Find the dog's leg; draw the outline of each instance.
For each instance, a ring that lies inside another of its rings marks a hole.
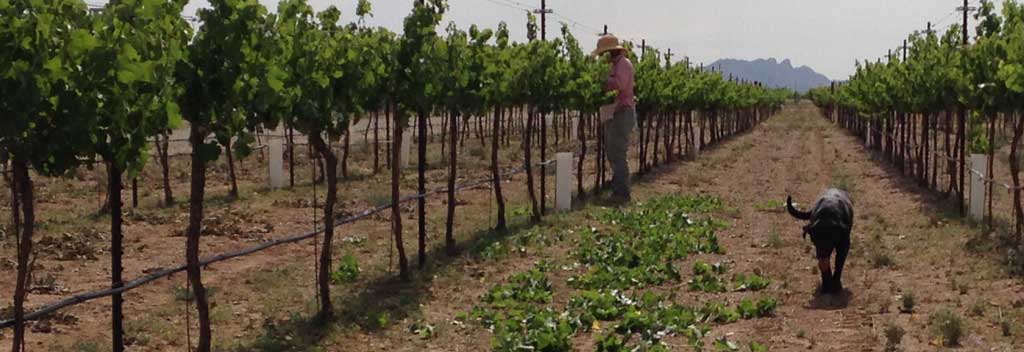
[[[833,280],[833,276],[829,260],[831,259],[827,257],[825,258],[819,258],[818,261],[819,270],[821,274],[821,282],[820,293],[828,293],[832,292]]]
[[[849,234],[846,234],[843,239],[836,248],[836,265],[835,273],[833,276],[834,283],[831,285],[834,293],[841,293],[843,289],[842,281],[841,283],[842,274],[845,263],[850,247],[850,238]]]

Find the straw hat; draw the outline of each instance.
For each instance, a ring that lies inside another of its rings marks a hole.
[[[600,37],[597,44],[597,48],[593,51],[593,55],[597,56],[609,51],[614,50],[625,50],[625,48],[621,46],[618,38],[611,34],[607,34]]]

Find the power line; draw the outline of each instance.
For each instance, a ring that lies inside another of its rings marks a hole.
[[[523,7],[521,7],[511,3],[498,1],[496,0],[485,0],[485,1],[498,5],[510,8],[527,12],[531,12],[531,9]]]

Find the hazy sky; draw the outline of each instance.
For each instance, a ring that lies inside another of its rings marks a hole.
[[[579,21],[572,29],[586,49],[593,46],[601,26],[608,24],[610,32],[623,37],[647,40],[648,44],[690,57],[691,61],[709,63],[719,58],[790,58],[795,66],[806,65],[834,79],[844,79],[854,71],[854,59],[875,59],[885,54],[887,49],[897,47],[911,31],[924,29],[928,21],[937,22],[943,29],[963,18],[953,10],[963,2],[955,0],[707,0],[700,1],[662,0],[547,0],[547,6],[555,10],[555,15],[549,16],[548,37],[558,36],[559,22]],[[471,24],[493,28],[501,21],[507,22],[516,40],[524,40],[526,16],[521,8],[540,7],[540,0],[448,0],[450,8],[443,25],[452,20],[465,29]],[[367,23],[400,32],[402,20],[410,10],[413,0],[372,0],[374,17]],[[318,10],[334,5],[343,11],[343,20],[353,20],[356,0],[307,0]],[[206,0],[194,0],[185,11],[190,13],[207,4]],[[260,0],[273,12],[278,0]]]

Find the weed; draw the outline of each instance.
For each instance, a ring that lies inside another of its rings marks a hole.
[[[779,234],[777,230],[773,228],[770,232],[767,244],[767,247],[775,249],[783,248],[784,243]]]
[[[901,342],[902,338],[905,334],[905,330],[894,322],[890,322],[886,324],[884,330],[884,334],[886,338],[886,342],[885,351],[896,351]]]
[[[969,289],[969,285],[965,283],[960,283],[957,287],[958,291],[960,295],[965,295],[968,293]]]
[[[886,268],[894,265],[894,261],[888,254],[880,250],[872,252],[871,261],[876,269]]]
[[[380,207],[385,206],[391,204],[392,199],[390,190],[378,189],[374,189],[376,190],[371,190],[367,196],[367,202],[371,205],[375,207]]]
[[[901,304],[900,308],[900,312],[905,313],[912,313],[915,305],[915,295],[911,292],[906,292],[901,296],[900,300]]]
[[[966,335],[964,323],[960,317],[948,309],[943,309],[930,316],[930,323],[941,338],[945,346],[958,346],[962,337]]]
[[[798,338],[802,339],[806,337],[806,332],[802,329],[801,329],[797,331],[795,336]]]
[[[410,333],[417,335],[420,339],[425,340],[431,339],[436,336],[435,328],[432,324],[419,322],[414,323],[410,324],[409,329]]]
[[[346,254],[342,259],[340,264],[337,270],[331,273],[331,281],[336,284],[341,283],[350,283],[357,280],[360,272],[360,269],[356,258],[350,254]]]
[[[987,304],[986,302],[982,301],[978,301],[971,305],[969,311],[971,316],[979,317],[984,316]]]
[[[191,302],[195,299],[194,291],[190,288],[183,287],[179,286],[172,287],[172,293],[174,296],[176,301],[185,302]],[[215,287],[211,287],[209,286],[205,288],[205,292],[208,299],[213,297],[218,289]]]
[[[781,212],[784,206],[783,202],[775,199],[771,199],[766,201],[754,204],[755,210],[766,212]]]
[[[751,341],[748,346],[750,351],[751,352],[768,352],[769,350],[767,346],[759,343]]]
[[[1001,317],[999,320],[999,324],[1001,329],[1002,334],[1004,337],[1008,337],[1012,335],[1012,320],[1005,317]]]

